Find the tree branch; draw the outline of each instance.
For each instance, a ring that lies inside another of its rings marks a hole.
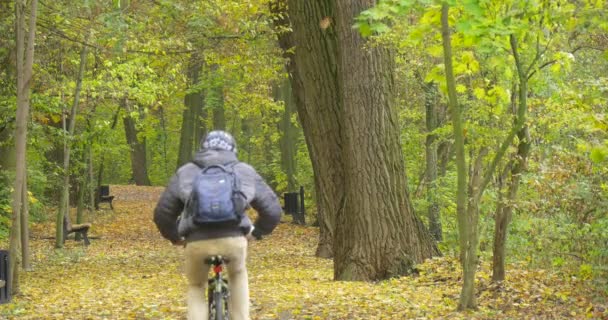
[[[514,125],[509,133],[502,143],[498,151],[495,155],[487,171],[485,172],[483,180],[481,183],[476,196],[481,198],[481,195],[492,178],[494,172],[499,162],[502,158],[511,144],[515,136],[523,127],[525,123],[525,118],[521,114],[526,111],[521,109],[525,107],[525,103],[519,103],[518,116]],[[527,81],[526,75],[524,72],[520,56],[517,47],[517,40],[512,33],[510,36],[510,41],[513,57],[514,57],[520,81],[520,91],[526,91],[525,83],[521,83]]]

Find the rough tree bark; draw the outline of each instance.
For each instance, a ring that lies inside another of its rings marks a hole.
[[[431,236],[414,214],[408,195],[404,162],[399,136],[399,126],[395,107],[394,80],[394,58],[390,50],[366,41],[353,26],[355,17],[362,11],[376,4],[376,0],[336,0],[335,25],[338,41],[338,78],[341,106],[342,123],[342,142],[345,199],[342,210],[337,214],[334,247],[334,278],[340,280],[375,280],[412,273],[415,264],[438,253]]]
[[[277,0],[273,10],[284,10],[288,4],[289,19],[283,14],[276,24],[286,26],[292,25],[294,33],[284,32],[279,33],[279,43],[288,62],[286,66],[289,73],[295,103],[303,130],[314,173],[314,178],[317,207],[317,218],[320,229],[319,243],[316,252],[316,256],[329,258],[333,256],[333,236],[337,212],[342,208],[344,194],[343,185],[343,165],[342,161],[341,124],[339,89],[337,83],[337,41],[335,29],[328,27],[334,14],[334,9],[328,1]],[[288,51],[295,46],[295,56]]]

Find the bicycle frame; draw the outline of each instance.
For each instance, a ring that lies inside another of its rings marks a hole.
[[[213,273],[213,277],[208,280],[208,289],[209,319],[214,320],[228,320],[228,301],[229,293],[228,282],[223,276],[224,265],[229,262],[221,256],[213,256],[204,261],[211,266]]]

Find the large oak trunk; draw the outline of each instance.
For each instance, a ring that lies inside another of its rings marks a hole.
[[[290,62],[287,66],[290,74],[295,103],[304,133],[313,168],[318,211],[317,215],[320,228],[320,236],[316,255],[330,258],[333,254],[333,231],[335,227],[335,218],[343,202],[343,176],[340,105],[336,74],[337,70],[336,60],[337,50],[336,36],[334,28],[322,28],[320,24],[333,16],[333,7],[326,1],[309,1],[289,0],[288,4],[293,33],[289,35],[282,35],[279,40],[284,50],[290,49],[295,43],[295,56],[288,55]],[[277,1],[284,6],[285,1]]]
[[[345,199],[342,210],[337,213],[334,247],[335,258],[334,275],[337,280],[374,280],[411,273],[415,264],[438,253],[429,234],[413,213],[407,190],[404,162],[399,136],[398,118],[394,106],[394,61],[390,50],[367,42],[353,27],[355,16],[377,3],[369,0],[337,0],[335,14],[338,39],[338,81],[343,114],[342,135]]]

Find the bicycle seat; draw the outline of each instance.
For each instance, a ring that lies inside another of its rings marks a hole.
[[[229,259],[226,258],[220,255],[215,255],[217,256],[212,256],[205,259],[205,263],[211,265],[215,265],[226,264],[230,262]]]

